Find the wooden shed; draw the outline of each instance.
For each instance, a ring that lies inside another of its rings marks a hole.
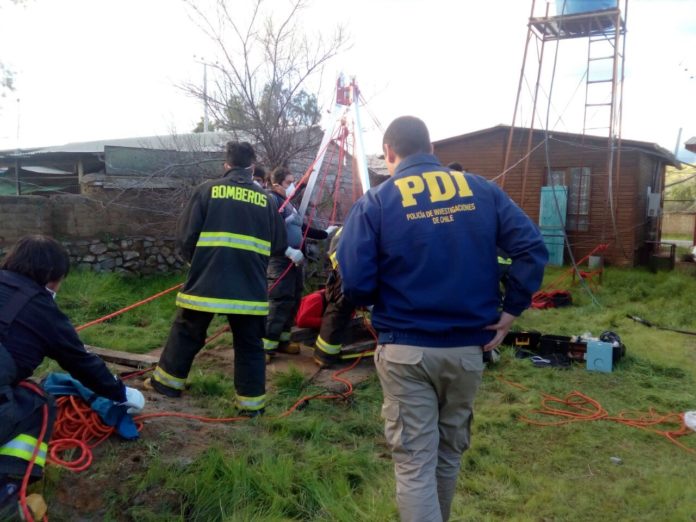
[[[681,166],[673,154],[653,143],[624,139],[611,157],[608,152],[607,138],[560,132],[552,132],[500,125],[494,127],[437,141],[433,143],[435,152],[444,165],[457,161],[468,171],[496,181],[510,196],[541,227],[554,264],[569,262],[569,254],[564,246],[566,236],[576,260],[582,258],[601,243],[609,243],[604,259],[610,264],[628,266],[645,263],[660,239],[662,200],[666,165]],[[610,179],[607,173],[611,162],[613,173]]]

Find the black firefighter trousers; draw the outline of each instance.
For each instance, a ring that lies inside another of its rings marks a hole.
[[[32,391],[18,385],[14,386],[0,386],[0,448],[0,484],[8,479],[21,479],[24,475],[31,459],[45,420],[46,426],[43,440],[39,445],[40,449],[31,472],[31,481],[36,480],[42,476],[47,456],[47,445],[51,436],[56,415],[55,401],[51,395],[46,393],[42,396]],[[44,404],[48,407],[47,416],[44,420]]]
[[[287,343],[290,339],[290,333],[302,298],[304,287],[303,267],[295,265],[285,257],[274,256],[270,258],[267,273],[267,280],[269,288],[269,314],[267,318],[264,345],[265,350],[274,350],[278,348],[279,342]]]
[[[262,340],[266,316],[238,314],[225,314],[233,336],[234,362],[234,383],[237,396],[237,406],[243,410],[259,410],[265,406],[265,358],[262,346]],[[215,314],[183,308],[179,308],[171,328],[169,338],[160,359],[158,367],[178,380],[186,380],[195,356],[204,345],[208,328]]]
[[[319,333],[320,345],[322,342],[330,347],[337,347],[339,351],[341,345],[344,341],[347,328],[351,321],[356,309],[355,305],[349,300],[345,296],[342,291],[342,280],[338,270],[333,270],[330,275],[327,281],[325,294],[327,305],[323,315]]]

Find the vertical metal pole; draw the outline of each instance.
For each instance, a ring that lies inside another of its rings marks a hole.
[[[203,84],[204,112],[204,116],[203,129],[204,133],[209,131],[208,103],[207,86],[207,65],[204,61],[203,66],[204,69]]]
[[[16,195],[21,195],[20,169],[21,169],[19,157],[16,157],[15,164],[15,177],[16,191]],[[19,150],[18,149],[17,154],[19,154]]]
[[[534,118],[536,114],[536,110],[540,85],[546,38],[542,38],[542,45],[539,60],[539,65],[533,100],[532,115],[531,123],[529,129],[526,154],[523,171],[520,203],[520,207],[524,207],[524,203],[527,177],[531,151],[534,126]],[[549,9],[549,4],[547,3],[546,7],[545,18],[548,19]],[[550,111],[551,104],[549,99],[549,106],[548,110]],[[557,45],[559,45],[559,41],[557,41]]]
[[[312,171],[308,179],[305,191],[300,205],[299,212],[300,216],[304,217],[310,202],[319,172],[322,166],[326,152],[326,151],[333,136],[334,126],[330,129],[325,130],[319,149],[319,153],[314,163]]]
[[[675,157],[677,156],[679,151],[681,139],[683,128],[680,127],[677,138],[675,146],[674,153]]]
[[[354,81],[351,86],[352,98],[352,106],[354,122],[354,141],[355,153],[352,157],[357,164],[357,172],[362,188],[362,193],[365,194],[370,188],[370,182],[364,146],[362,136],[362,132],[358,106],[359,102],[359,91],[357,86]]]
[[[518,108],[522,84],[523,82],[529,43],[532,35],[532,31],[531,22],[528,22],[528,31],[520,74],[516,99],[513,114],[512,124],[509,133],[504,159],[503,170],[502,172],[505,173],[508,167],[515,124]],[[530,19],[533,17],[535,4],[535,0],[532,0],[532,5],[530,13]],[[504,187],[506,176],[504,173],[501,178],[500,186]],[[532,118],[535,116],[532,113]]]
[[[15,162],[15,173],[16,195],[21,195],[21,191],[20,172],[21,169],[19,156],[20,154],[20,145],[19,141],[20,137],[20,98],[17,98],[17,115],[16,138],[16,154],[17,154]]]

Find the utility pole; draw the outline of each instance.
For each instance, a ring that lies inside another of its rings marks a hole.
[[[21,168],[20,163],[20,144],[19,140],[20,138],[20,98],[17,98],[17,116],[16,139],[16,146],[15,169],[15,173],[16,195],[21,195],[21,191],[20,172]]]
[[[204,70],[203,83],[204,110],[204,124],[203,131],[208,133],[209,129],[208,104],[207,87],[207,65],[204,61],[203,66]]]
[[[678,132],[677,139],[674,151],[674,156],[677,158],[681,143],[681,139],[683,128],[680,127],[679,131]]]
[[[209,130],[208,100],[207,87],[207,69],[208,63],[201,57],[193,55],[194,60],[198,63],[203,64],[203,95],[204,111],[203,128],[203,132],[208,132]]]

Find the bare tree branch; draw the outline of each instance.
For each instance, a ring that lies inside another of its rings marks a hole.
[[[278,1],[271,6],[266,0],[254,0],[246,5],[250,8],[240,17],[240,1],[232,4],[232,0],[215,0],[214,8],[207,12],[197,0],[185,0],[197,25],[210,39],[218,50],[220,61],[211,65],[215,76],[213,89],[207,89],[191,84],[180,86],[184,91],[208,104],[214,118],[214,128],[226,130],[235,136],[255,142],[260,158],[271,168],[286,163],[317,146],[317,134],[310,131],[320,120],[316,91],[311,93],[310,80],[316,77],[321,84],[321,74],[326,63],[347,48],[347,37],[342,27],[337,27],[329,40],[320,35],[309,37],[299,25],[302,12],[307,6],[306,0],[287,0],[287,11],[279,14]]]

